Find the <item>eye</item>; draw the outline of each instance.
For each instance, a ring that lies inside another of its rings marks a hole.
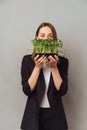
[[[44,34],[41,34],[37,37],[42,38],[46,37],[45,36]]]
[[[49,35],[49,38],[53,38],[53,35]]]
[[[49,36],[53,38],[53,35]]]
[[[40,34],[40,37],[44,37],[43,33],[41,36]]]

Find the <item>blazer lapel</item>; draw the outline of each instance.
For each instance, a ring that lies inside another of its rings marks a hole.
[[[41,70],[40,75],[39,75],[37,88],[38,94],[37,92],[38,95],[38,97],[37,95],[39,106],[41,102],[46,88],[45,81],[42,69]]]
[[[52,78],[52,74],[51,72],[49,82],[47,94],[49,92],[52,85],[53,79]]]

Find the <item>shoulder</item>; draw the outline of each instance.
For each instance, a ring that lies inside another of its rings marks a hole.
[[[25,55],[23,56],[23,60],[33,60],[32,57],[32,55],[30,53],[29,55]]]
[[[22,59],[22,63],[32,63],[33,61],[32,55],[30,54],[28,55],[24,55]]]
[[[59,56],[59,62],[63,64],[69,64],[69,60],[65,57]]]
[[[25,55],[24,54],[23,59],[31,59],[32,57],[31,53],[30,55]]]

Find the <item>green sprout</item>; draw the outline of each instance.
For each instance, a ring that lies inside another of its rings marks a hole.
[[[32,41],[34,48],[36,54],[40,53],[38,54],[44,54],[53,53],[58,54],[58,53],[61,47],[62,49],[63,45],[63,42],[62,41],[58,39],[59,40],[51,39],[36,39],[32,40]],[[62,54],[64,53],[62,52],[61,52]]]

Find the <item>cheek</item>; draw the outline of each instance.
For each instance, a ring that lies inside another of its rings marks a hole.
[[[53,39],[55,38],[49,36],[48,38]]]
[[[38,35],[37,39],[45,39],[45,37],[39,36]]]

